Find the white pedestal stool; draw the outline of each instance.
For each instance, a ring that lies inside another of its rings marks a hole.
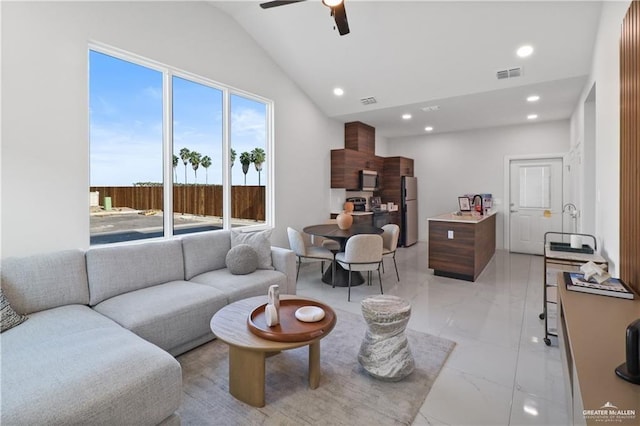
[[[361,366],[372,376],[378,379],[388,381],[398,381],[406,377],[413,371],[415,366],[407,338],[404,332],[411,315],[411,306],[407,301],[399,297],[390,295],[379,295],[364,299],[361,303],[362,312],[368,327],[358,355],[358,360]]]

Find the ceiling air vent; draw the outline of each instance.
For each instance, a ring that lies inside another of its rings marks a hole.
[[[439,105],[432,105],[430,106],[422,107],[421,110],[425,112],[439,111],[440,107]]]
[[[377,103],[377,100],[374,98],[376,97],[367,97],[365,98],[360,99],[360,100],[363,105],[368,105]]]
[[[522,67],[518,67],[514,68],[502,70],[497,71],[496,74],[497,79],[504,79],[517,77],[522,76],[523,72],[522,71]]]

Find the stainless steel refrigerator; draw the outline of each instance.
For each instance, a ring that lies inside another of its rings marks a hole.
[[[413,177],[403,176],[401,182],[401,228],[400,245],[405,247],[410,246],[416,243],[418,239],[418,217],[417,194],[417,178]]]

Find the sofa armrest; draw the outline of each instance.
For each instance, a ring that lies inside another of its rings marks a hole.
[[[296,294],[296,257],[293,251],[288,249],[273,246],[271,247],[272,253],[272,260],[275,270],[282,272],[287,276],[287,288],[279,290],[283,294]]]

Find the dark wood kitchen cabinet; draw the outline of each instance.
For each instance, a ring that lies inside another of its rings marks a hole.
[[[407,176],[414,177],[414,160],[410,158],[402,157],[388,157],[384,158],[384,173],[393,176]]]
[[[382,184],[382,179],[384,172],[384,165],[385,157],[375,156],[373,161],[374,167],[372,170],[374,170],[378,172],[379,182],[380,187],[382,187],[383,183]]]
[[[345,148],[354,150],[369,154],[372,158],[375,154],[375,128],[361,122],[357,121],[353,122],[345,123]]]
[[[365,153],[349,149],[337,149],[331,151],[331,188],[342,188],[356,190],[359,188],[359,171],[366,168],[367,163],[371,162],[370,155]]]
[[[375,128],[360,122],[345,123],[345,149],[339,149],[331,150],[331,188],[343,188],[349,190],[359,190],[359,174],[360,170],[369,170],[378,172],[379,178],[379,183],[382,184],[382,177],[385,165],[385,157],[375,156]]]
[[[382,198],[383,202],[392,202],[401,206],[401,177],[404,176],[414,177],[414,159],[403,157],[386,157],[384,160],[383,172],[380,180],[382,184],[380,194]]]
[[[488,215],[478,217],[470,216],[457,216],[450,214],[444,214],[433,218],[429,218],[428,223],[429,234],[428,259],[429,268],[434,269],[434,275],[466,280],[474,282],[495,254],[496,242],[496,214],[492,213]]]
[[[331,188],[344,188],[348,190],[359,190],[359,174],[360,170],[370,170],[377,171],[381,177],[384,166],[384,158],[349,149],[337,149],[331,151]]]

